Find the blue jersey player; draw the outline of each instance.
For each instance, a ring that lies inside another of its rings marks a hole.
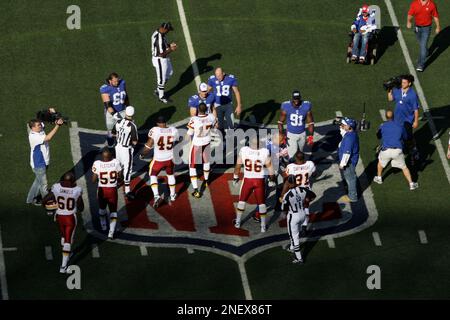
[[[413,75],[402,75],[401,88],[394,88],[388,91],[388,101],[395,101],[394,120],[397,124],[405,127],[408,137],[406,143],[407,148],[412,154],[411,160],[414,165],[414,161],[418,161],[420,157],[413,134],[413,130],[419,127],[419,110],[420,106],[418,97],[412,86],[414,79]]]
[[[234,112],[239,116],[242,110],[241,97],[238,87],[238,82],[234,75],[224,73],[221,67],[215,69],[215,74],[211,76],[208,81],[209,91],[212,91],[215,95],[215,108],[216,110],[219,128],[221,130],[234,128],[233,117],[233,93],[235,93],[237,105]],[[224,118],[225,116],[226,123],[224,123]]]
[[[208,92],[208,87],[206,83],[201,83],[199,87],[199,91],[198,94],[191,96],[188,101],[188,106],[190,110],[190,116],[192,117],[198,115],[198,108],[201,103],[202,103],[206,104],[207,108],[206,114],[212,113],[216,117],[217,117],[216,112],[214,107],[215,103],[215,97],[214,93],[210,92]]]
[[[106,83],[100,87],[100,92],[104,106],[104,110],[106,122],[107,132],[107,141],[109,147],[113,147],[114,141],[111,131],[113,128],[116,122],[125,116],[125,109],[129,104],[129,99],[128,95],[126,91],[126,85],[124,80],[120,78],[117,73],[111,73],[106,80]]]
[[[292,158],[299,148],[302,152],[307,141],[308,146],[312,147],[313,143],[314,125],[311,102],[302,100],[301,93],[296,89],[292,94],[292,99],[288,101],[283,102],[281,106],[281,111],[280,118],[278,122],[278,129],[283,133],[283,126],[286,121],[287,125],[287,141],[289,158]]]

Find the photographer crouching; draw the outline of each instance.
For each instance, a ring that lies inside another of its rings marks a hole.
[[[67,122],[67,120],[53,108],[49,108],[49,109],[38,112],[37,118],[30,120],[28,125],[30,129],[29,133],[30,155],[30,165],[35,175],[34,181],[28,193],[26,203],[31,204],[31,203],[38,206],[41,205],[41,199],[48,193],[46,172],[48,167],[50,158],[49,141],[54,137],[60,126]],[[56,125],[54,127],[47,135],[44,130],[44,122],[50,122]]]
[[[384,86],[387,91],[388,101],[395,101],[394,120],[399,125],[404,126],[407,134],[406,145],[407,149],[411,155],[411,159],[412,165],[421,158],[417,149],[412,130],[418,128],[419,122],[419,108],[420,108],[418,96],[412,86],[414,82],[414,77],[411,75],[402,75],[391,79],[384,83]]]

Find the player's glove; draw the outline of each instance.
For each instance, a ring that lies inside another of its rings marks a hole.
[[[313,146],[314,142],[314,138],[313,135],[311,135],[307,137],[307,143],[309,146]]]
[[[239,177],[238,175],[234,175],[233,178],[233,186],[236,187],[239,183]]]
[[[171,51],[176,51],[177,47],[177,44],[173,42],[170,44],[170,47]]]
[[[113,115],[113,119],[117,121],[121,120],[122,118],[119,112],[115,112]]]
[[[139,153],[139,159],[142,160],[145,158],[145,155],[141,153],[140,155]]]

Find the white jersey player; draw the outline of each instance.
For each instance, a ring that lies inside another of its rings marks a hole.
[[[316,195],[308,189],[296,185],[295,181],[295,177],[291,175],[285,183],[285,185],[288,185],[288,190],[282,198],[282,210],[287,210],[287,224],[290,241],[290,251],[295,253],[295,259],[291,262],[296,263],[303,263],[303,261],[300,249],[300,225],[307,226],[309,213],[309,203],[315,199]]]
[[[310,161],[305,161],[304,155],[301,151],[297,151],[294,157],[295,161],[294,163],[291,163],[286,167],[285,176],[286,177],[290,175],[294,175],[296,179],[296,185],[302,187],[311,189],[310,180],[314,173],[315,173],[316,169],[314,162]]]
[[[97,197],[99,206],[99,216],[101,228],[105,232],[107,228],[106,220],[107,210],[107,206],[109,209],[109,218],[110,222],[109,229],[108,238],[113,239],[117,221],[118,192],[117,191],[118,181],[121,175],[121,164],[117,159],[113,159],[111,151],[106,147],[102,152],[102,159],[95,161],[92,167],[92,183],[98,183]]]
[[[178,130],[173,127],[168,127],[164,117],[160,116],[157,120],[157,126],[156,126],[149,130],[148,139],[140,156],[141,160],[153,147],[154,155],[149,167],[150,184],[154,195],[154,203],[153,205],[155,208],[159,206],[162,199],[159,193],[157,177],[162,170],[165,170],[167,175],[170,192],[170,201],[175,201],[176,195],[176,182],[174,174],[173,149],[175,143],[178,139]]]
[[[206,104],[200,103],[198,110],[198,115],[191,118],[188,124],[188,135],[192,137],[191,145],[189,155],[189,172],[192,185],[194,190],[192,194],[195,198],[200,198],[201,194],[198,189],[196,165],[203,164],[203,170],[204,178],[207,187],[210,169],[210,153],[211,129],[215,127],[217,122],[215,116],[212,114],[206,114],[207,108]]]
[[[265,177],[268,173],[271,186],[275,185],[274,180],[275,179],[270,155],[267,148],[257,149],[257,138],[252,136],[250,143],[250,147],[245,147],[241,148],[234,171],[234,184],[237,185],[242,164],[244,167],[244,177],[241,185],[238,203],[236,213],[235,227],[240,228],[242,215],[245,209],[246,203],[252,193],[254,193],[258,207],[260,216],[261,232],[266,232],[266,214],[267,210],[265,202]]]
[[[76,212],[84,210],[84,204],[82,198],[82,188],[75,185],[75,178],[72,172],[68,172],[64,176],[62,181],[53,185],[50,192],[44,197],[43,202],[44,204],[48,204],[49,202],[56,203],[57,207],[55,214],[55,221],[57,222],[61,235],[62,257],[62,263],[60,269],[60,273],[66,273],[68,261],[69,261],[73,239],[77,223]]]

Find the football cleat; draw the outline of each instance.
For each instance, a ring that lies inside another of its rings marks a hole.
[[[267,229],[268,228],[264,225],[262,226],[261,227],[261,233],[265,233]]]
[[[304,264],[304,260],[295,258],[292,262],[292,264],[300,264],[298,265]]]
[[[411,182],[409,186],[411,191],[419,188],[419,186],[417,182]]]
[[[67,266],[61,266],[59,272],[63,274],[67,273]]]
[[[153,208],[158,208],[161,204],[163,199],[159,196],[156,196],[154,199]]]
[[[199,189],[194,189],[194,193],[193,191],[192,196],[194,196],[196,198],[201,198],[201,193],[197,190]]]
[[[381,176],[375,176],[373,180],[375,183],[381,184],[383,183],[382,178]]]
[[[129,193],[125,193],[127,194],[125,195],[127,199],[131,201],[135,199],[135,194],[132,192],[127,192]]]
[[[232,219],[234,220],[232,221],[234,225],[234,227],[239,229],[241,225],[240,222],[239,223],[236,219]]]
[[[260,217],[260,213],[259,212],[255,212],[255,213],[256,214],[252,215],[253,220],[257,222],[260,222],[261,221]]]
[[[159,101],[165,104],[167,104],[173,101],[167,98],[159,98]]]
[[[171,202],[175,201],[177,194],[175,193],[171,195],[170,196],[170,200]]]
[[[114,238],[114,230],[110,230],[108,234],[108,239],[113,240]]]

